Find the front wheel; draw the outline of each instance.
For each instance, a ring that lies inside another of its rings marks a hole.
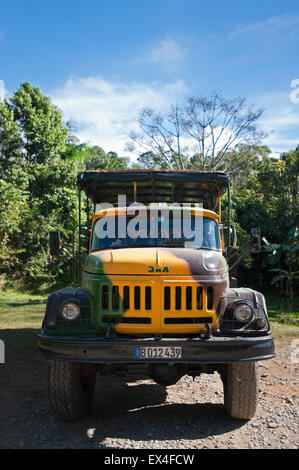
[[[89,364],[85,364],[62,361],[49,360],[48,379],[48,388],[51,407],[55,415],[61,420],[68,421],[80,419],[86,415],[91,407],[95,384],[96,375],[94,366]]]
[[[247,420],[253,417],[255,414],[258,402],[258,395],[259,391],[258,386],[258,363],[254,361],[246,362],[227,364],[224,369],[222,376],[224,391],[224,405],[230,417],[237,419],[242,419]]]

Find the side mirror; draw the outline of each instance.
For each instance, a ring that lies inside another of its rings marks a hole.
[[[253,253],[260,253],[261,251],[261,232],[260,228],[252,228],[251,231],[251,243],[250,252]]]
[[[60,253],[60,232],[58,231],[54,231],[50,232],[50,255],[53,256],[58,256]]]

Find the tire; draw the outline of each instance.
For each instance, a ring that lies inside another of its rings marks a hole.
[[[258,385],[258,363],[254,361],[228,364],[227,364],[222,378],[224,389],[224,403],[226,410],[231,418],[247,420],[254,417],[258,403],[258,396],[259,392]]]
[[[95,385],[96,373],[93,365],[61,361],[49,360],[48,379],[48,389],[50,402],[52,410],[57,418],[64,421],[68,421],[77,420],[84,417],[91,408]]]

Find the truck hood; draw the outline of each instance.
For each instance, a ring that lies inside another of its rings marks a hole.
[[[220,252],[209,250],[199,250],[184,248],[123,248],[121,249],[100,251],[89,254],[85,263],[85,272],[94,274],[117,275],[165,275],[169,276],[174,275],[210,275],[227,275],[227,267],[225,259]]]

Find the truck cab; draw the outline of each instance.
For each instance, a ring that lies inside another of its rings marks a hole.
[[[236,250],[236,242],[232,248],[230,219],[227,228],[228,238],[224,240],[221,212],[221,198],[229,188],[229,177],[223,173],[209,173],[190,171],[132,171],[122,172],[89,171],[78,176],[79,196],[82,189],[93,202],[95,211],[91,223],[89,248],[82,270],[81,286],[69,287],[53,293],[49,297],[41,333],[38,338],[40,350],[49,361],[49,397],[52,408],[57,417],[64,420],[79,419],[87,413],[91,406],[96,374],[134,374],[141,371],[144,377],[149,377],[162,386],[168,386],[177,383],[183,375],[199,376],[203,373],[219,373],[223,383],[225,409],[231,418],[248,419],[254,416],[258,401],[258,361],[274,357],[274,342],[270,329],[264,296],[255,290],[237,287],[232,282],[228,253],[230,248]],[[120,194],[126,197],[126,203],[118,204]],[[102,201],[106,204],[97,208]]]

